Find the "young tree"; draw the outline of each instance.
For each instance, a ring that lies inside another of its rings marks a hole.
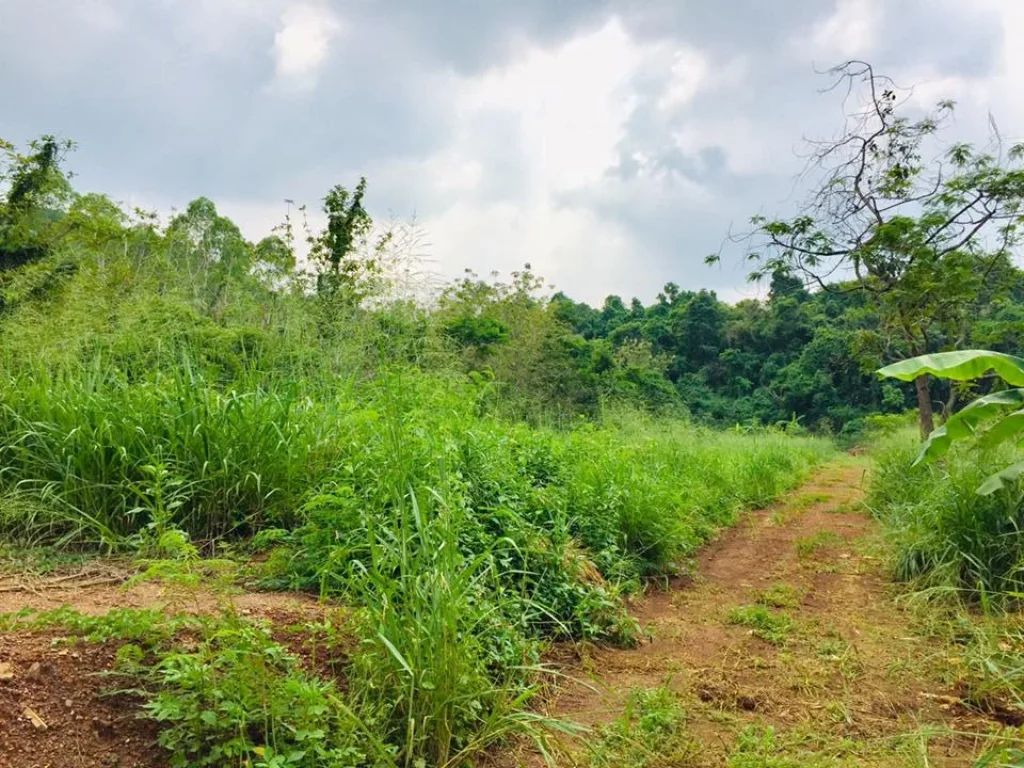
[[[54,224],[63,214],[72,195],[67,179],[60,169],[60,164],[66,154],[74,145],[69,141],[57,139],[53,136],[44,136],[30,143],[28,154],[19,153],[12,144],[0,138],[0,270],[12,269],[42,258],[49,251],[49,236]]]
[[[1013,146],[1003,155],[999,141],[991,153],[958,142],[931,161],[924,156],[938,146],[937,135],[952,115],[953,102],[941,102],[929,114],[916,114],[906,93],[863,61],[849,61],[833,69],[832,89],[846,88],[848,100],[860,101],[850,113],[842,135],[836,140],[814,144],[808,171],[817,177],[806,208],[791,219],[753,218],[755,249],[748,255],[757,265],[750,278],[758,280],[768,275],[791,274],[824,291],[867,291],[878,305],[884,332],[914,356],[962,343],[970,311],[978,295],[1009,271],[1011,251],[1018,242],[1024,198],[1024,145]],[[933,409],[927,373],[914,378],[921,433],[925,438],[933,429]]]
[[[375,265],[370,261],[359,258],[359,246],[364,243],[372,228],[372,219],[363,206],[367,179],[361,178],[352,193],[340,185],[334,186],[324,198],[323,211],[327,218],[327,227],[318,235],[310,237],[310,257],[317,268],[317,291],[322,296],[333,297],[343,290],[354,291],[366,272],[372,272]]]
[[[172,218],[167,229],[167,254],[173,269],[187,277],[187,282],[200,309],[218,319],[224,311],[229,286],[247,277],[253,265],[253,248],[245,239],[235,223],[218,213],[213,202],[207,198],[202,197],[190,202],[186,210]]]

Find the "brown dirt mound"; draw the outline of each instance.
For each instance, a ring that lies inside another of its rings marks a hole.
[[[156,745],[157,731],[154,723],[138,719],[138,702],[128,694],[107,695],[106,691],[117,688],[117,681],[102,674],[112,667],[116,646],[83,644],[61,647],[58,633],[33,633],[18,632],[0,635],[0,663],[6,671],[0,680],[0,768],[144,768],[167,765],[166,753]]]

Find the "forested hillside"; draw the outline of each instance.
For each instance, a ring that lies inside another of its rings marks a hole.
[[[866,414],[902,412],[915,404],[908,388],[880,381],[873,372],[886,361],[905,358],[910,353],[900,336],[885,328],[869,295],[849,290],[850,285],[838,284],[810,293],[798,279],[777,273],[768,280],[766,300],[748,299],[729,306],[707,291],[684,291],[671,283],[649,307],[634,299],[628,308],[619,296],[610,296],[599,310],[558,295],[553,299],[553,311],[592,345],[592,353],[616,360],[631,360],[660,373],[673,385],[666,397],[680,400],[695,417],[722,424],[779,423],[791,420],[816,431],[856,434]],[[1024,272],[1007,270],[1004,283],[975,298],[965,338],[956,338],[957,346],[978,346],[1018,354],[1024,318]],[[953,340],[940,332],[932,339],[936,350],[950,346]],[[645,381],[644,375],[635,369],[632,381]],[[934,394],[947,401],[949,389]]]

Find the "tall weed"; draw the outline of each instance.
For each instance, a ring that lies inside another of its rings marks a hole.
[[[880,519],[893,548],[894,576],[932,590],[955,593],[974,601],[1024,592],[1024,510],[1020,488],[983,497],[975,492],[981,482],[1010,457],[1008,449],[997,456],[968,449],[955,449],[939,463],[911,466],[920,446],[914,434],[903,432],[890,437],[878,447],[871,476],[868,504]]]

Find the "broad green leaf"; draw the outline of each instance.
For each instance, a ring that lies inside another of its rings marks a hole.
[[[1024,408],[1024,389],[1013,389],[995,393],[979,398],[960,411],[949,418],[945,424],[934,431],[922,447],[914,465],[936,458],[946,453],[953,442],[976,435],[977,425],[987,419],[997,415],[1011,407]]]
[[[979,441],[979,448],[990,449],[1018,436],[1024,429],[1024,408],[1011,413],[998,420],[983,434]]]
[[[1011,465],[991,476],[976,490],[979,495],[990,495],[1000,490],[1013,486],[1024,474],[1024,460]]]
[[[877,373],[882,376],[894,378],[905,381],[911,381],[923,374],[931,374],[938,377],[961,381],[979,378],[990,370],[994,370],[1004,381],[1014,386],[1024,386],[1024,359],[1001,353],[983,350],[965,350],[925,355],[904,360],[882,368]]]

